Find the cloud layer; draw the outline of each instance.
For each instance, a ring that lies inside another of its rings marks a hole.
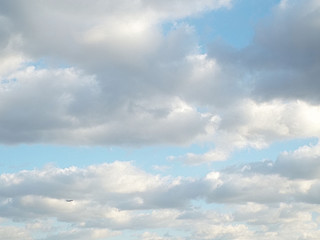
[[[230,1],[165,2],[123,1],[119,3],[96,1],[92,4],[82,0],[75,8],[69,1],[63,3],[31,1],[27,4],[23,2],[2,3],[1,20],[3,50],[1,54],[1,116],[1,142],[7,144],[39,142],[84,145],[108,145],[187,144],[203,141],[212,142],[218,146],[217,152],[224,152],[226,157],[231,149],[247,146],[260,148],[280,137],[302,137],[319,136],[318,129],[311,133],[308,128],[309,122],[319,118],[317,74],[318,68],[318,33],[319,4],[315,1],[282,3],[275,7],[273,13],[258,25],[253,41],[247,48],[237,50],[213,42],[207,54],[200,51],[194,28],[182,19],[222,7],[231,7]],[[165,32],[162,24],[179,20]],[[260,111],[265,115],[265,121],[259,119]],[[269,119],[276,114],[278,119]],[[296,104],[299,110],[294,110]],[[315,115],[306,118],[308,114]]]
[[[153,175],[139,169],[128,162],[115,162],[108,164],[94,165],[83,168],[72,167],[61,169],[50,166],[45,169],[0,175],[1,187],[1,215],[4,223],[10,219],[22,223],[18,231],[21,235],[32,236],[41,232],[47,232],[47,239],[58,239],[64,236],[68,239],[84,238],[101,239],[121,235],[128,231],[132,234],[137,231],[146,231],[142,236],[152,239],[177,239],[173,236],[166,238],[147,233],[164,228],[171,232],[182,231],[187,234],[185,239],[266,239],[270,237],[274,239],[316,239],[319,233],[318,227],[320,210],[319,186],[319,144],[312,146],[305,146],[293,152],[281,154],[275,162],[265,161],[230,167],[220,171],[211,172],[200,178],[176,177]],[[69,230],[60,229],[58,223],[68,224]],[[9,227],[2,227],[0,233],[5,237]],[[306,169],[316,169],[307,175]],[[38,224],[39,228],[30,228],[34,224]],[[296,162],[303,157],[304,161]],[[7,239],[15,239],[14,235]],[[66,202],[70,198],[73,202]]]

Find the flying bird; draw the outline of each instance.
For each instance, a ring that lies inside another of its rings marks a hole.
[[[74,200],[70,199],[67,199],[66,202],[72,202]]]

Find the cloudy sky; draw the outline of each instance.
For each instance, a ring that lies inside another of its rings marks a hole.
[[[13,240],[218,240],[317,240],[320,235],[320,46],[320,0],[43,0],[0,0],[0,239]]]

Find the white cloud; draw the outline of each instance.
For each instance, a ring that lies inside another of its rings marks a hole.
[[[253,237],[253,234],[248,230],[247,226],[243,225],[234,225],[236,226],[230,225],[212,225],[210,226],[204,226],[200,228],[194,236],[195,239],[209,239],[207,240],[214,239],[249,239]]]
[[[24,239],[29,240],[33,239],[26,229],[18,227],[10,226],[0,226],[0,238],[2,239],[13,240],[17,240]]]
[[[171,160],[176,160],[181,161],[186,164],[189,165],[199,165],[205,163],[213,162],[218,161],[223,161],[227,159],[229,155],[229,153],[230,152],[221,150],[217,149],[219,150],[212,150],[207,152],[203,154],[200,154],[188,153],[184,155],[180,156],[169,156],[168,159]]]
[[[119,232],[111,232],[105,229],[85,229],[83,230],[74,229],[67,231],[63,231],[59,233],[45,238],[47,240],[55,240],[62,239],[78,240],[94,239],[107,239],[113,236],[116,236],[120,234]]]
[[[258,148],[262,148],[266,146],[271,142],[277,140],[295,138],[318,137],[320,134],[320,130],[316,122],[320,117],[320,110],[319,106],[315,106],[302,101],[289,101],[291,102],[279,101],[263,102],[259,103],[252,100],[246,100],[238,105],[238,107],[226,113],[225,118],[221,120],[220,128],[222,131],[232,135],[235,131],[243,140],[243,142],[236,143],[239,147],[247,145]]]
[[[299,138],[309,138],[313,137],[320,138],[320,129],[318,124],[320,117],[320,107],[300,100],[296,101],[289,101],[277,100],[265,102],[257,102],[251,99],[246,99],[238,102],[235,106],[220,111],[220,115],[211,118],[212,120],[211,129],[208,127],[205,141],[214,143],[215,148],[203,154],[199,154],[189,153],[183,156],[171,156],[170,159],[183,161],[184,163],[193,165],[198,164],[227,160],[230,155],[234,150],[248,148],[261,149],[266,148],[272,143],[281,140],[287,140]]]
[[[319,203],[318,193],[320,184],[317,175],[310,179],[294,179],[288,178],[271,165],[267,164],[255,168],[255,162],[245,168],[240,165],[217,172],[210,172],[202,178],[197,179],[185,178],[161,177],[149,174],[135,167],[130,162],[114,162],[114,163],[90,166],[82,169],[73,167],[64,169],[50,167],[40,170],[26,171],[10,174],[2,174],[0,178],[1,184],[1,201],[0,208],[3,218],[18,221],[28,227],[21,232],[31,235],[46,231],[50,232],[48,239],[57,239],[62,235],[69,239],[73,239],[80,234],[84,236],[99,237],[118,235],[123,231],[129,231],[142,230],[150,233],[154,229],[162,228],[180,231],[194,239],[208,239],[220,237],[222,239],[236,239],[240,236],[244,239],[252,238],[263,239],[266,235],[273,236],[277,239],[289,239],[289,236],[301,236],[303,232],[307,231],[311,239],[318,233],[316,218],[312,217],[320,213],[320,209],[315,203]],[[55,233],[59,227],[46,227],[46,219],[55,219],[61,224],[72,224],[73,228],[65,232]],[[180,235],[165,236],[145,234],[144,237],[170,239],[182,239]],[[286,224],[286,228],[282,230],[281,225],[274,229],[274,223],[281,223]],[[292,235],[287,232],[299,225]],[[303,150],[297,150],[296,155]],[[307,151],[311,155],[316,153]],[[66,199],[73,199],[68,203]],[[305,163],[311,166],[312,162]]]

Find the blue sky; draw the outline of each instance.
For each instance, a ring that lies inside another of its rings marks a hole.
[[[320,5],[317,0],[205,0],[121,1],[79,0],[76,5],[73,1],[17,1],[0,2],[0,147],[0,239],[53,240],[59,239],[162,240],[266,239],[283,240],[317,239],[320,234],[320,143],[320,105],[319,90],[320,58],[319,35]]]
[[[194,26],[198,36],[200,44],[204,47],[208,44],[215,40],[221,40],[230,45],[236,48],[242,48],[247,46],[251,41],[253,37],[255,28],[258,22],[271,13],[273,8],[279,3],[279,0],[253,1],[255,0],[237,0],[232,2],[232,8],[225,8],[215,12],[210,11],[195,17],[189,17],[188,22],[193,26]]]

